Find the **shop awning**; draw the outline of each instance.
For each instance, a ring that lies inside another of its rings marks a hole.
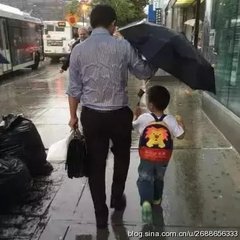
[[[188,7],[188,6],[193,4],[197,1],[195,0],[177,0],[174,5],[174,7]],[[201,0],[202,3],[204,0]]]
[[[175,3],[174,7],[186,7],[193,4],[196,0],[177,0]]]

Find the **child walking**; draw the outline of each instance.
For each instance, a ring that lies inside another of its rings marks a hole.
[[[165,87],[157,85],[150,88],[147,93],[147,106],[150,112],[141,114],[137,113],[137,118],[133,123],[133,128],[140,133],[140,141],[139,146],[140,164],[138,168],[139,178],[138,176],[137,184],[140,196],[140,203],[142,207],[142,220],[146,223],[151,223],[152,219],[152,204],[160,205],[161,203],[164,183],[164,177],[167,166],[170,159],[173,147],[172,136],[181,139],[184,137],[184,127],[179,115],[178,120],[174,116],[163,114],[168,105],[170,100],[170,95],[168,91]]]

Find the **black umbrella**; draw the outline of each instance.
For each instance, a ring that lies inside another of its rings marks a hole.
[[[185,36],[165,27],[155,24],[142,21],[140,22],[131,24],[124,27],[119,30],[124,37],[126,39],[130,42],[132,46],[138,49],[138,50],[153,66],[161,68],[184,82],[192,88],[206,90],[215,93],[215,83],[214,70],[210,64],[206,60],[191,44],[186,38]]]
[[[0,64],[9,64],[8,60],[0,53]]]

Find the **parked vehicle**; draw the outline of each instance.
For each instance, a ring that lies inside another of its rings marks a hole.
[[[70,26],[68,22],[62,21],[44,21],[44,33],[43,37],[44,41],[44,53],[46,57],[49,57],[53,59],[53,60],[57,60],[62,57],[66,57],[70,52],[71,48],[69,44],[72,39],[73,39],[74,33],[77,33],[78,26],[74,26],[74,27]]]
[[[41,60],[44,60],[43,39],[43,24],[41,20],[37,18],[33,17],[28,13],[23,12],[17,8],[16,8],[2,4],[0,4],[0,52],[3,57],[10,63],[6,64],[0,64],[0,76],[10,72],[29,67],[33,69],[37,69]]]

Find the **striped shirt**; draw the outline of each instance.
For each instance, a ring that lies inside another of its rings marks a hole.
[[[115,110],[124,107],[128,105],[127,85],[128,77],[128,70],[138,78],[141,79],[150,79],[154,74],[155,70],[151,69],[149,65],[139,57],[137,53],[125,39],[115,39],[105,28],[95,28],[92,33],[91,36],[74,48],[71,54],[69,72],[70,79],[67,94],[79,100],[82,106],[98,110]]]

